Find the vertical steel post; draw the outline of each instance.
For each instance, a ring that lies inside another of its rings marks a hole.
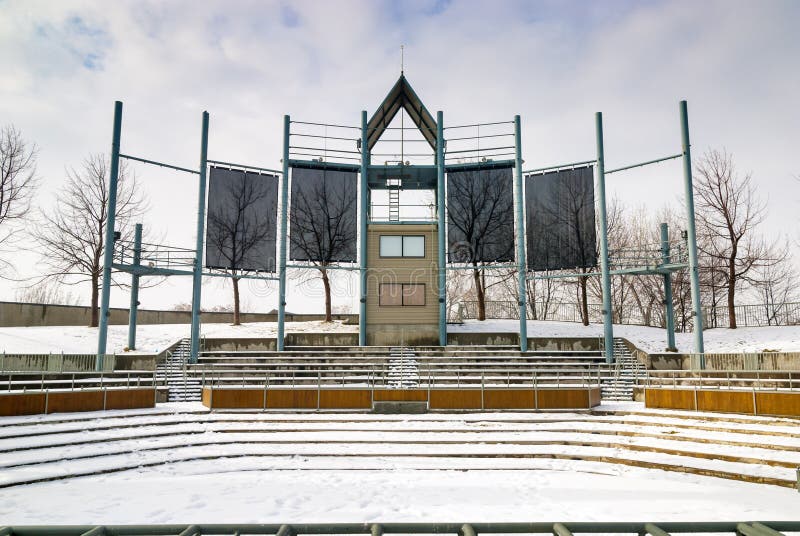
[[[665,301],[665,325],[667,332],[667,351],[677,351],[675,343],[674,307],[671,280],[671,273],[663,273]],[[660,229],[662,264],[666,265],[671,262],[670,257],[669,232],[667,223],[660,223]]]
[[[109,180],[108,198],[106,210],[107,217],[104,241],[104,249],[99,326],[98,333],[98,343],[95,369],[99,372],[103,367],[103,360],[107,350],[107,340],[111,278],[111,272],[113,257],[119,166],[121,135],[122,110],[123,106],[122,101],[115,101]]]
[[[702,308],[700,289],[696,234],[691,154],[690,148],[687,103],[684,99],[679,105],[680,113],[684,183],[687,218],[687,242],[690,278],[694,323],[694,352],[699,354],[699,363],[700,369],[705,369]]]
[[[190,363],[197,363],[200,346],[200,316],[204,242],[204,233],[206,209],[206,190],[209,117],[208,111],[204,111],[202,115],[202,123],[198,193],[198,204],[196,228],[196,239],[195,262],[193,277],[191,340]]]
[[[609,270],[606,199],[605,190],[604,150],[602,112],[596,112],[596,130],[597,158],[596,181],[597,201],[599,210],[600,240],[601,285],[602,289],[604,330],[604,351],[607,364],[614,361],[613,351],[613,321],[611,299],[611,280]]]
[[[522,177],[521,134],[521,122],[519,114],[514,116],[515,154],[514,197],[516,232],[516,248],[518,279],[519,309],[519,325],[520,350],[525,353],[528,347],[527,332],[527,301],[526,270],[525,237],[524,204]]]
[[[443,112],[437,110],[437,130],[436,155],[437,177],[437,190],[436,194],[437,206],[438,268],[439,331],[440,346],[447,346],[447,332],[446,275],[446,249],[445,216],[446,212],[445,203],[445,174]]]
[[[277,342],[277,351],[284,351],[285,317],[286,293],[286,265],[288,234],[287,229],[287,220],[289,196],[288,192],[289,170],[290,121],[290,116],[285,114],[284,119],[283,171],[280,183],[281,204],[279,226],[279,284]]]
[[[359,284],[360,289],[359,304],[359,346],[366,346],[366,321],[367,309],[366,305],[367,295],[367,257],[368,209],[368,167],[369,163],[368,130],[368,120],[367,111],[361,111],[361,165],[359,194],[360,198],[359,241],[359,257],[360,261]]]
[[[128,348],[134,351],[136,344],[137,316],[139,303],[138,299],[140,275],[133,272],[132,277],[129,313]],[[140,266],[141,256],[142,224],[138,223],[135,226],[133,258],[133,266]]]

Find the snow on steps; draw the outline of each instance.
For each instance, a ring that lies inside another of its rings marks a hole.
[[[356,414],[195,413],[197,405],[185,405],[190,412],[117,412],[106,417],[96,413],[90,419],[61,414],[58,419],[0,419],[0,488],[145,468],[155,472],[187,462],[212,468],[225,458],[226,470],[271,469],[352,469],[391,470],[399,468],[426,470],[516,470],[541,468],[543,463],[578,472],[585,463],[611,464],[715,477],[787,487],[796,486],[794,468],[800,465],[800,432],[794,420],[715,415],[713,420],[698,414],[639,411],[628,409],[573,413],[545,413],[376,416]]]
[[[187,366],[191,345],[189,339],[183,338],[172,352],[168,352],[164,362],[158,364],[156,368],[156,378],[159,383],[165,383],[168,388],[168,402],[185,402],[200,401],[202,389],[201,382],[187,373]]]

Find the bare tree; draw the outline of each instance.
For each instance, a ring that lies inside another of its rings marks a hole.
[[[695,166],[698,178],[695,182],[697,216],[702,237],[698,245],[705,258],[705,263],[713,281],[717,282],[726,293],[729,328],[737,328],[735,304],[737,291],[743,285],[754,282],[755,271],[778,263],[786,258],[787,252],[779,247],[776,242],[769,243],[756,232],[765,215],[765,204],[757,197],[751,174],[741,175],[736,171],[731,155],[723,151],[711,150],[704,155]]]
[[[29,145],[22,137],[21,133],[11,124],[0,129],[0,248],[4,249],[12,244],[17,234],[22,230],[21,221],[29,214],[31,207],[31,201],[37,187],[36,168],[37,149],[35,145]],[[7,255],[2,255],[0,259],[0,271],[11,266]]]
[[[777,264],[771,264],[760,269],[754,286],[760,298],[768,325],[788,325],[786,318],[790,311],[790,303],[795,301],[798,296],[798,278],[792,265],[788,262],[782,262]]]
[[[108,184],[108,160],[102,155],[90,155],[78,169],[70,168],[66,170],[66,184],[61,191],[52,210],[41,210],[42,224],[33,233],[43,249],[43,263],[46,267],[45,278],[51,278],[63,284],[74,285],[89,282],[91,291],[91,327],[97,327],[99,318],[98,307],[107,220]],[[120,167],[117,194],[116,229],[122,240],[129,241],[134,237],[132,221],[146,210],[147,203],[144,196],[138,192],[135,178],[123,163]]]
[[[323,179],[318,181],[309,182],[305,188],[292,189],[290,217],[291,227],[290,240],[293,251],[300,253],[303,259],[307,260],[318,273],[323,282],[325,297],[325,322],[332,320],[330,267],[337,265],[343,259],[354,257],[353,250],[357,236],[356,220],[353,216],[357,200],[357,194],[354,189],[340,187]]]
[[[30,286],[19,289],[15,295],[17,302],[41,304],[79,305],[79,297],[70,291],[65,290],[57,281],[45,280]]]
[[[502,176],[495,176],[490,169],[486,171],[466,172],[457,180],[452,179],[448,181],[447,206],[449,235],[458,239],[455,243],[451,243],[450,250],[456,253],[450,260],[456,262],[464,262],[473,266],[472,275],[477,305],[477,320],[486,320],[486,296],[491,287],[502,284],[507,278],[515,276],[513,271],[505,271],[487,276],[486,269],[480,269],[497,260],[508,260],[514,258],[514,222],[513,199],[511,192]]]
[[[269,198],[269,191],[255,179],[242,176],[240,180],[233,180],[225,183],[226,192],[224,194],[228,203],[223,205],[217,204],[209,211],[207,241],[218,253],[223,266],[218,266],[231,275],[233,294],[233,325],[240,325],[240,300],[239,285],[241,270],[253,264],[251,257],[257,257],[267,248],[271,246],[274,252],[274,220],[256,209],[264,200]]]

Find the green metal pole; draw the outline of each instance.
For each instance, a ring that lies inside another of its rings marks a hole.
[[[675,342],[675,335],[674,312],[673,297],[670,272],[663,275],[665,300],[665,325],[667,332],[667,351],[673,352],[677,350]],[[662,264],[666,265],[670,263],[670,253],[668,223],[660,223],[660,229]]]
[[[109,173],[109,185],[107,207],[107,220],[104,241],[104,252],[102,278],[101,297],[97,354],[95,366],[97,371],[103,370],[103,360],[107,350],[107,341],[111,278],[111,269],[113,261],[113,256],[118,183],[121,135],[122,110],[123,106],[122,101],[115,101],[110,168]]]
[[[443,111],[437,111],[437,131],[436,154],[437,178],[437,190],[436,194],[437,206],[438,267],[438,290],[439,312],[439,334],[440,346],[447,346],[447,335],[446,272],[446,260],[445,205],[445,172],[443,118]]]
[[[284,124],[283,171],[280,184],[281,206],[279,226],[279,267],[278,325],[277,332],[277,351],[284,351],[286,288],[286,265],[288,236],[287,231],[287,220],[289,196],[288,192],[289,168],[290,124],[290,115],[284,115]]]
[[[129,313],[128,348],[134,351],[136,344],[137,316],[139,303],[138,299],[140,275],[134,273],[132,276]],[[135,227],[133,259],[133,266],[140,266],[141,256],[142,224],[138,223]]]
[[[694,352],[700,355],[699,365],[701,369],[705,369],[702,308],[700,289],[695,220],[692,169],[688,120],[687,102],[684,100],[679,103],[681,127],[681,134],[683,154],[683,166],[685,197],[687,216],[687,242],[694,326],[693,330],[694,336]]]
[[[525,353],[528,349],[527,326],[527,304],[526,263],[524,207],[521,146],[521,120],[519,115],[514,115],[515,152],[514,197],[516,232],[516,248],[518,279],[519,311],[519,324],[520,350]]]
[[[204,111],[202,117],[202,124],[198,196],[198,204],[196,228],[196,239],[195,262],[193,278],[192,320],[191,329],[191,344],[190,363],[197,363],[200,349],[200,315],[203,262],[205,217],[206,207],[206,189],[208,140],[209,122],[209,113]]]
[[[607,363],[612,363],[614,359],[613,354],[613,333],[611,295],[611,280],[609,270],[606,202],[605,187],[604,148],[602,113],[597,111],[596,116],[597,169],[596,178],[597,184],[596,188],[598,200],[600,232],[600,251],[601,281],[603,304],[604,336],[604,351]]]
[[[368,143],[368,120],[367,111],[361,111],[361,161],[360,184],[360,209],[359,232],[360,238],[359,251],[360,265],[359,282],[360,286],[359,309],[359,346],[366,346],[366,322],[367,310],[366,306],[367,294],[367,262],[368,202],[368,169],[370,157]]]

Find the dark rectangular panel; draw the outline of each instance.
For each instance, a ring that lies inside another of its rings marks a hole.
[[[227,168],[211,167],[209,176],[208,207],[206,231],[206,267],[242,271],[276,271],[276,235],[278,192],[278,176],[266,175]]]
[[[470,263],[475,262],[497,262],[512,261],[514,257],[514,221],[512,168],[454,171],[447,173],[448,262]]]
[[[527,259],[528,270],[538,271],[596,267],[597,263],[593,173],[593,167],[579,168],[525,176]]]
[[[357,262],[357,173],[337,170],[323,169],[292,168],[291,183],[290,223],[290,259],[296,261],[309,261],[317,263]]]

